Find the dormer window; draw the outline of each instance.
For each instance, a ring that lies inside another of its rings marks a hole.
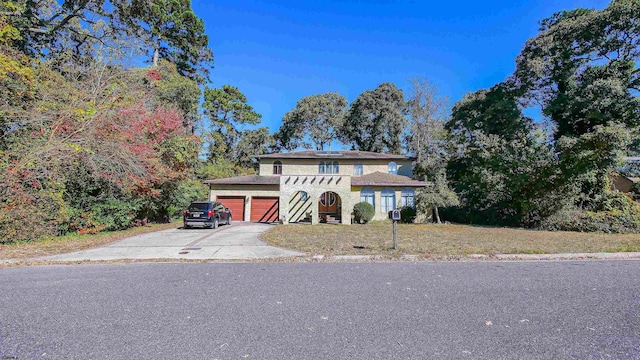
[[[359,176],[363,175],[363,167],[362,163],[355,163],[354,166],[354,170],[353,175],[358,176]]]
[[[390,162],[388,165],[388,173],[390,174],[397,175],[397,164],[394,162]]]
[[[281,175],[282,173],[282,163],[279,161],[275,161],[273,164],[273,174],[276,175]]]

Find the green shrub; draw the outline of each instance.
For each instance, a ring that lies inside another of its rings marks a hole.
[[[126,229],[132,226],[132,223],[140,209],[140,205],[138,202],[129,200],[129,201],[113,199],[110,199],[104,202],[94,205],[91,210],[94,214],[94,222],[104,226],[105,230],[109,231]]]
[[[540,229],[556,231],[600,232],[609,233],[636,233],[640,232],[640,209],[638,204],[623,196],[611,200],[620,208],[614,209],[608,209],[596,212],[583,210],[574,208],[564,208],[543,220],[540,226]]]
[[[401,218],[401,222],[404,223],[413,223],[416,217],[416,209],[413,207],[408,206],[404,206],[400,208]]]
[[[354,205],[353,213],[356,223],[368,223],[373,217],[375,213],[374,208],[371,204],[365,202],[361,202]]]

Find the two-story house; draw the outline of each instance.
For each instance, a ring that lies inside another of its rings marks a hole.
[[[425,182],[412,179],[412,159],[406,156],[357,151],[309,151],[277,153],[258,156],[259,164],[259,174],[204,181],[210,188],[209,200],[221,202],[231,209],[234,220],[269,222],[281,221],[288,223],[307,221],[316,224],[324,219],[337,220],[344,224],[350,224],[354,204],[362,201],[371,203],[375,210],[374,220],[387,219],[389,211],[404,206],[414,206],[415,189],[426,186]]]

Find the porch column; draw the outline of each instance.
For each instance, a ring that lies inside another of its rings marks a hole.
[[[277,220],[281,220],[284,218],[283,224],[289,224],[290,220],[289,211],[289,205],[290,197],[288,193],[284,193],[282,191],[279,198],[279,213],[280,219]]]

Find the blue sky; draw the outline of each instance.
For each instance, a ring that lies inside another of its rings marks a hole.
[[[580,7],[602,9],[610,2],[599,0],[530,0],[444,1],[437,2],[423,1],[382,0],[330,1],[192,0],[194,11],[203,19],[215,58],[210,87],[219,87],[225,84],[237,86],[247,97],[250,104],[263,116],[262,125],[277,130],[285,113],[294,107],[297,100],[306,96],[334,91],[341,93],[350,103],[363,91],[374,88],[382,82],[392,82],[406,92],[411,77],[428,77],[453,104],[466,93],[491,86],[507,77],[514,69],[514,61],[526,40],[537,34],[538,21],[558,11]]]

